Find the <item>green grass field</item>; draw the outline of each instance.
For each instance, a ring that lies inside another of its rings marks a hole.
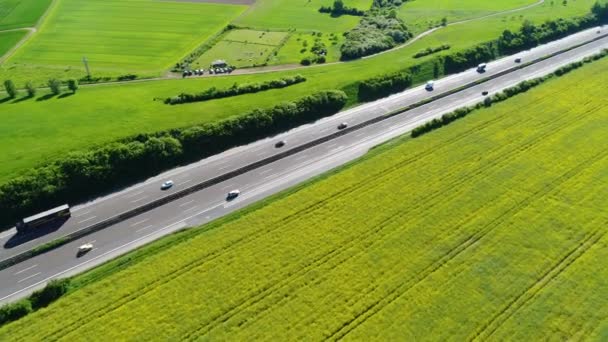
[[[281,44],[284,39],[288,36],[289,32],[273,32],[249,30],[231,30],[221,40],[197,59],[192,65],[193,68],[207,68],[212,61],[219,59],[225,60],[231,65],[238,67],[248,67],[263,64],[270,56]]]
[[[129,73],[150,75],[154,74],[158,75],[211,36],[219,31],[247,7],[242,6],[196,3],[143,0],[90,0],[86,1],[72,0],[59,0],[37,34],[8,60],[0,72],[0,76],[10,77],[9,68],[14,65],[20,66],[15,72],[28,74],[27,69],[34,69],[38,74],[48,69],[45,74],[74,75],[85,76],[82,61],[83,55],[88,58],[92,74],[124,74]]]
[[[414,54],[428,46],[451,45],[450,53],[496,38],[506,28],[518,28],[524,19],[528,18],[536,22],[541,22],[550,18],[578,16],[587,13],[595,0],[578,0],[565,6],[552,7],[548,4],[524,11],[517,15],[499,16],[444,28],[404,48],[372,58],[341,64],[284,72],[253,75],[172,80],[115,85],[110,84],[91,87],[82,87],[76,95],[61,99],[55,98],[45,101],[28,100],[15,103],[8,101],[0,104],[3,120],[0,130],[0,184],[38,164],[49,161],[70,151],[83,149],[130,135],[222,119],[243,113],[255,107],[269,107],[281,100],[292,100],[317,90],[348,87],[356,81],[411,66],[425,59],[412,59]],[[302,74],[308,81],[292,87],[255,94],[179,106],[167,106],[152,100],[186,92],[195,92],[212,87],[230,87],[233,83],[256,82],[294,74]],[[15,80],[20,87],[27,79],[21,81]],[[12,146],[21,146],[17,150]]]
[[[328,14],[319,13],[318,10],[321,6],[331,6],[334,0],[258,0],[254,5],[235,21],[235,24],[260,29],[291,29],[308,31],[335,32],[340,33],[345,32],[354,27],[359,22],[359,18],[354,16],[342,16],[338,18],[333,18]],[[373,0],[344,0],[345,5],[362,9],[369,9]]]
[[[28,27],[34,27],[42,14],[45,12],[52,0],[0,0],[0,31],[4,30]]]
[[[0,58],[6,53],[25,36],[28,32],[25,30],[20,30],[16,31],[0,32]]]
[[[496,1],[472,0],[422,0],[405,2],[400,8],[399,15],[413,32],[418,33],[438,25],[444,17],[450,22],[460,21],[472,18],[476,18],[495,13],[522,7],[536,3],[539,0],[500,0]]]
[[[602,185],[608,183],[608,151],[607,146],[608,104],[603,85],[608,61],[604,59],[500,104],[417,139],[405,138],[380,147],[362,160],[279,199],[216,225],[180,243],[168,244],[153,255],[70,294],[45,309],[0,329],[0,340],[68,340],[89,338],[159,340],[318,340],[322,339],[379,340],[603,340],[608,332],[608,269],[603,265],[608,255],[608,197]]]
[[[334,62],[340,60],[340,45],[344,42],[344,37],[340,34],[323,34],[320,38],[318,34],[306,33],[293,33],[282,48],[278,52],[276,58],[271,61],[271,64],[297,64],[304,58],[312,55],[310,48],[314,45],[315,39],[320,39],[325,45],[327,49],[326,62]],[[335,40],[331,38],[336,36]],[[306,42],[306,46],[304,46],[304,42]]]

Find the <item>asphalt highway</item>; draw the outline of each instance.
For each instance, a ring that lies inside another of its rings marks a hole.
[[[486,90],[491,94],[525,80],[545,75],[562,66],[598,52],[608,46],[607,37],[453,94],[371,125],[367,126],[243,174],[166,204],[51,251],[0,271],[0,302],[11,301],[42,287],[48,280],[75,274],[179,229],[208,222],[354,159],[366,153],[371,147],[407,132],[423,123],[460,107],[482,101],[484,97],[481,93]],[[0,244],[7,246],[0,253],[1,260],[126,210],[163,196],[168,192],[194,184],[335,132],[342,121],[351,126],[399,109],[436,95],[493,75],[517,66],[514,59],[519,56],[524,63],[590,40],[607,33],[605,28],[598,34],[598,27],[534,49],[489,63],[484,74],[471,70],[436,81],[434,91],[428,91],[421,86],[387,98],[360,106],[271,138],[233,149],[191,165],[175,169],[119,192],[74,208],[72,217],[57,231],[29,241],[19,241],[12,230],[0,236]],[[96,248],[83,256],[77,257],[77,247],[91,241]],[[238,188],[242,194],[233,201],[226,201],[226,192]],[[160,184],[170,178],[175,184],[171,190],[160,191]],[[288,145],[276,149],[274,143],[284,139]]]

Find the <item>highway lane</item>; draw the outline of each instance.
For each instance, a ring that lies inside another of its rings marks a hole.
[[[400,135],[429,120],[460,107],[480,102],[483,98],[481,91],[496,92],[524,80],[544,75],[559,67],[600,51],[608,46],[608,37],[586,46],[497,78],[363,128],[225,181],[93,234],[74,242],[6,269],[0,272],[0,302],[13,300],[43,286],[48,279],[75,274],[173,231],[189,226],[205,223],[243,207],[269,195],[290,187],[302,181],[363,155],[369,148]],[[81,258],[76,257],[77,247],[86,242],[94,242],[95,249]],[[226,192],[236,188],[243,192],[236,200],[228,202],[224,199]]]
[[[379,115],[397,110],[443,92],[458,88],[465,84],[490,76],[517,66],[514,62],[514,55],[488,63],[487,72],[481,74],[472,69],[436,81],[434,92],[428,92],[422,86],[373,102],[362,105],[308,125],[302,126],[280,135],[244,146],[238,147],[196,163],[169,171],[121,191],[75,207],[71,218],[58,230],[34,239],[23,238],[16,235],[14,229],[0,234],[0,243],[3,247],[0,251],[0,260],[16,255],[44,243],[104,220],[121,212],[131,209],[162,197],[166,194],[214,177],[280,152],[284,150],[333,133],[340,122],[346,121],[351,125],[366,121]],[[522,58],[522,64],[530,61],[580,43],[597,38],[599,28],[593,28],[516,55]],[[164,192],[159,189],[161,183],[169,178],[175,182],[175,187]],[[281,149],[274,148],[274,142],[285,139],[289,144]],[[604,35],[608,30],[604,28],[600,30]]]

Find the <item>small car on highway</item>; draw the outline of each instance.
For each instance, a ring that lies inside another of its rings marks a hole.
[[[426,83],[425,88],[426,90],[431,91],[434,89],[434,85],[435,81],[431,80]]]
[[[237,189],[230,191],[227,195],[227,200],[231,200],[239,196],[240,195],[240,191]]]
[[[169,180],[165,182],[161,185],[161,190],[165,190],[171,188],[174,184],[175,183],[171,180]]]
[[[278,148],[283,147],[286,143],[286,141],[284,140],[280,140],[282,141],[279,141],[275,143],[275,147]]]
[[[488,95],[488,91],[482,91],[482,95],[484,96]]]
[[[348,124],[345,122],[343,122],[339,124],[337,128],[340,130],[344,129],[348,127]]]
[[[521,57],[517,57],[515,60],[515,63],[521,63],[522,59]]]
[[[84,254],[92,250],[93,248],[93,244],[91,243],[86,243],[82,245],[78,248],[78,254],[79,256]]]

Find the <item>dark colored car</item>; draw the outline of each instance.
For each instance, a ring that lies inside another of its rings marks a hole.
[[[340,130],[344,129],[348,127],[348,124],[346,122],[342,122],[344,123],[339,124],[337,128]]]
[[[488,91],[483,91],[482,94],[484,96],[488,95]]]
[[[275,143],[275,147],[278,148],[279,148],[283,147],[286,143],[286,141],[284,140],[280,140],[282,141],[277,141],[279,142]]]

